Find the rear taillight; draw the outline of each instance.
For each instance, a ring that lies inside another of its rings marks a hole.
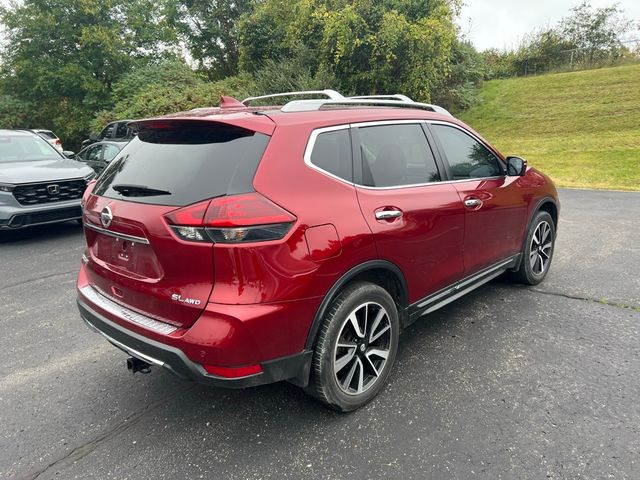
[[[60,139],[56,139],[54,143],[56,144],[54,145],[61,145],[61,143]]]
[[[175,210],[165,216],[173,231],[180,239],[193,242],[238,243],[258,242],[281,239],[287,234],[296,219],[293,215],[256,192],[245,194],[219,197]]]

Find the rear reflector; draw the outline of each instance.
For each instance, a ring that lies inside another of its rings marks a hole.
[[[208,365],[203,365],[204,369],[210,374],[221,377],[230,378],[238,378],[257,374],[263,372],[261,365],[257,364],[258,365],[252,365],[240,367],[227,367]]]

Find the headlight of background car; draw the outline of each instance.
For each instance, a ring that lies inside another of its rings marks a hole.
[[[5,192],[12,192],[15,186],[11,184],[8,184],[0,183],[0,191]]]

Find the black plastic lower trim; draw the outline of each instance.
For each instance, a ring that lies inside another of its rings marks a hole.
[[[14,214],[9,221],[8,226],[15,229],[23,227],[60,222],[78,219],[82,218],[82,212],[80,206],[76,206],[59,209]]]
[[[227,378],[214,376],[207,373],[201,365],[193,362],[179,349],[153,340],[131,331],[111,321],[93,310],[78,297],[77,303],[81,316],[90,328],[99,333],[115,346],[130,355],[153,365],[160,366],[169,370],[181,377],[198,383],[212,386],[230,388],[242,388],[277,382],[284,380],[289,380],[293,383],[303,385],[311,364],[312,352],[306,350],[293,355],[272,360],[261,363],[263,371],[254,375],[238,378]]]
[[[510,269],[519,262],[520,254],[519,253],[496,263],[458,281],[453,284],[438,291],[412,304],[408,307],[409,317],[409,324],[412,323],[421,316],[436,310],[479,287]]]

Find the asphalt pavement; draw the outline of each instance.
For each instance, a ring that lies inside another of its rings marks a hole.
[[[156,368],[150,375],[128,374],[124,355],[82,324],[76,308],[74,285],[83,245],[82,228],[72,223],[0,235],[0,474],[1,478],[50,479],[268,479],[304,478],[405,479],[639,479],[640,471],[640,193],[561,190],[561,219],[554,261],[547,280],[535,288],[512,285],[502,277],[417,322],[401,336],[399,354],[387,386],[375,401],[351,415],[332,412],[287,382],[244,390],[223,390],[193,385]]]

